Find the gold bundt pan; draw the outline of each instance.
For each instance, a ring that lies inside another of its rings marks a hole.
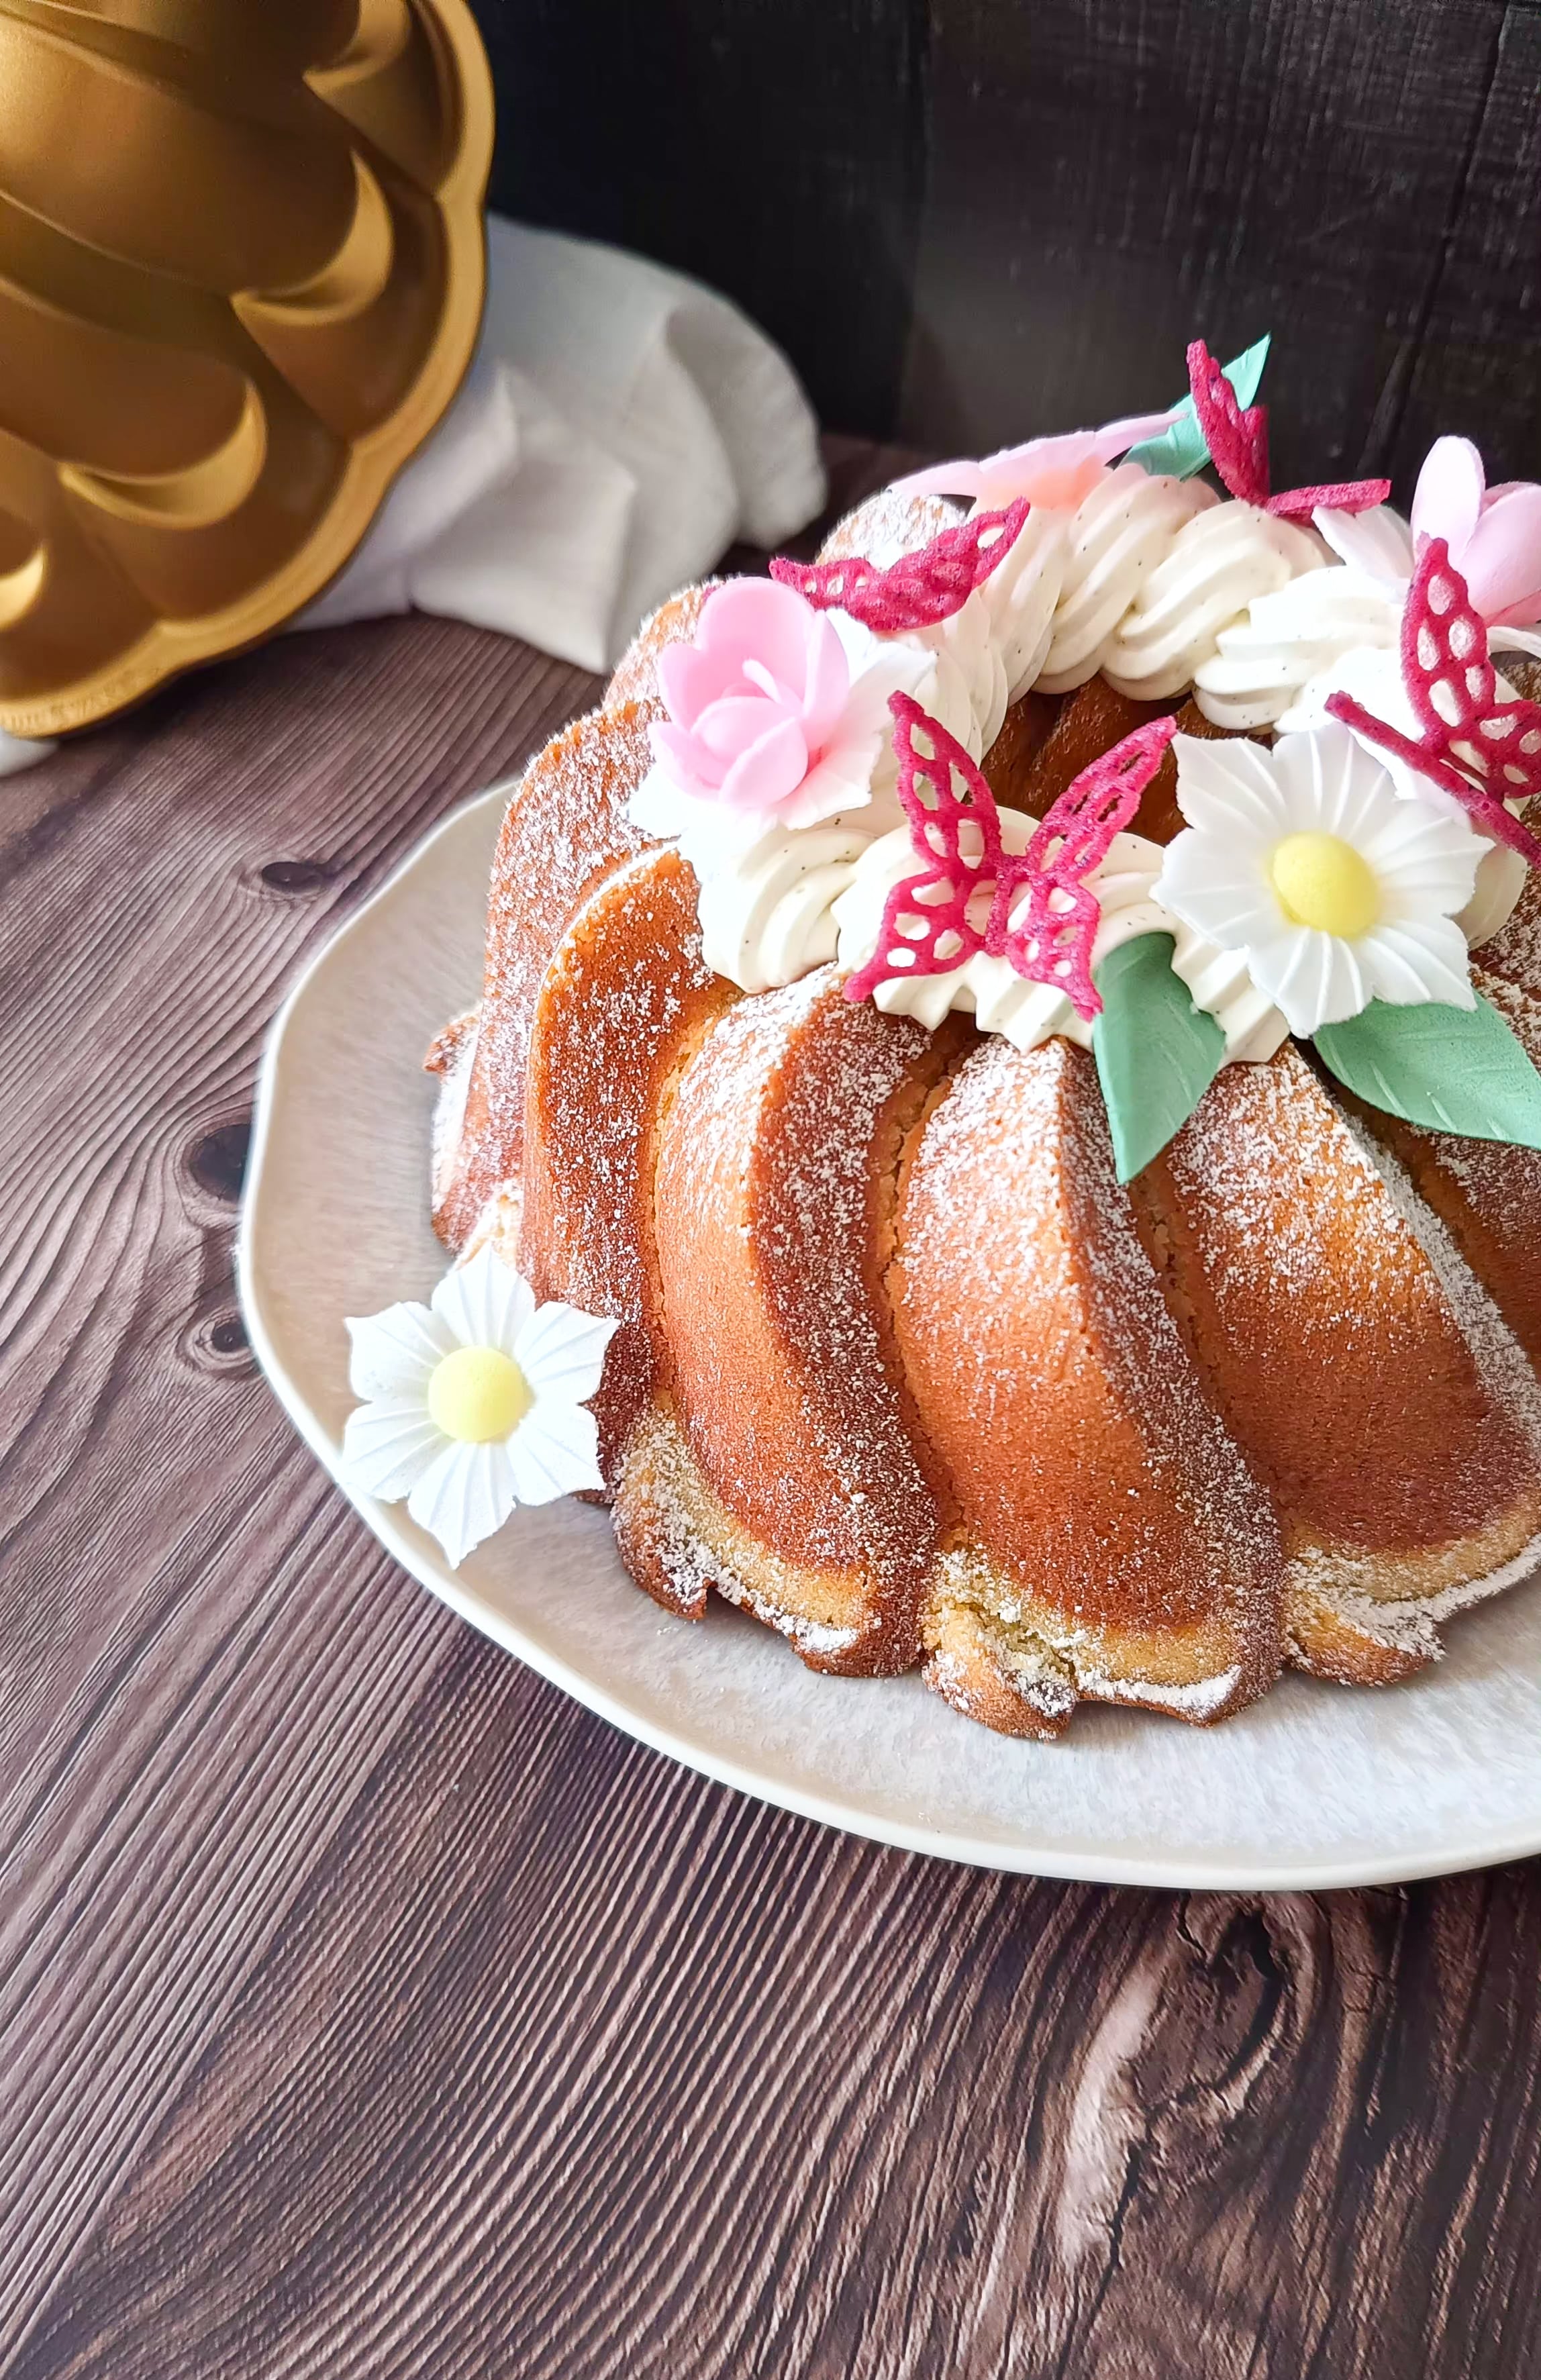
[[[486,62],[466,0],[0,0],[0,725],[33,737],[86,726],[180,670],[261,637],[316,594],[358,544],[392,478],[448,406],[472,350],[485,286],[481,204],[491,144],[492,101]]]

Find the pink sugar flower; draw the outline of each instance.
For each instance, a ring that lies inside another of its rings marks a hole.
[[[649,730],[656,762],[630,807],[634,821],[658,833],[681,834],[703,806],[794,828],[803,828],[868,799],[871,773],[885,736],[891,676],[868,685],[869,672],[853,682],[846,652],[832,619],[818,611],[794,588],[768,580],[741,577],[713,591],[703,605],[693,642],[668,646],[660,656],[657,683],[669,717]]]
[[[1037,439],[977,460],[961,459],[928,468],[895,483],[902,492],[973,497],[980,505],[999,509],[1024,496],[1041,508],[1071,509],[1079,504],[1104,475],[1109,464],[1133,447],[1162,434],[1183,408],[1181,403],[1162,412],[1119,420],[1094,431],[1079,431]]]
[[[1443,436],[1431,448],[1420,473],[1410,515],[1415,552],[1421,555],[1429,539],[1444,539],[1450,562],[1464,578],[1474,607],[1489,625],[1528,626],[1541,623],[1541,485],[1518,480],[1487,488],[1482,458],[1475,445],[1464,438]]]

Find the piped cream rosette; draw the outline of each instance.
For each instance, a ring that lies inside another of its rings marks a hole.
[[[1442,537],[1469,583],[1473,601],[1488,625],[1490,650],[1541,653],[1541,488],[1519,482],[1488,490],[1479,455],[1468,441],[1449,437],[1436,441],[1420,472],[1409,522],[1387,504],[1358,513],[1318,507],[1313,524],[1338,564],[1302,581],[1256,594],[1244,613],[1219,632],[1214,655],[1195,668],[1195,699],[1215,723],[1243,733],[1266,724],[1289,734],[1318,724],[1327,693],[1342,687],[1365,669],[1362,656],[1396,650],[1421,538]],[[1393,667],[1389,675],[1400,693],[1400,678]]]
[[[1035,686],[1051,693],[1078,686],[1111,662],[1144,694],[1187,684],[1196,661],[1213,650],[1217,623],[1236,619],[1257,590],[1279,586],[1291,572],[1320,569],[1320,542],[1250,506],[1223,502],[1200,481],[1154,476],[1130,463],[1109,472],[1074,509],[1036,506],[1009,552],[958,613],[930,630],[879,638],[840,611],[830,613],[856,681],[909,693],[978,760],[995,741],[1009,705]],[[872,770],[868,799],[797,832],[677,800],[632,806],[637,822],[678,838],[702,881],[699,908],[706,963],[747,991],[781,986],[850,950],[834,909],[872,844],[884,844],[888,884],[916,867],[896,799],[896,762],[887,746]],[[1234,993],[1194,959],[1195,976],[1222,1002]],[[874,543],[885,562],[899,540],[889,522]],[[1236,1054],[1253,1054],[1256,1026],[1238,1027]],[[1004,816],[1011,832],[1030,833],[1033,822]]]
[[[1200,480],[1152,475],[1132,462],[1114,468],[1068,514],[1036,508],[1015,543],[980,591],[992,614],[1013,698],[1035,685],[1045,693],[1069,692],[1100,671],[1117,686],[1143,700],[1182,691],[1216,654],[1222,633],[1245,617],[1255,601],[1325,566],[1329,556],[1321,539],[1252,505],[1223,501]]]
[[[1092,957],[1093,971],[1111,951],[1145,933],[1162,932],[1173,938],[1172,965],[1198,1005],[1215,1016],[1225,1037],[1225,1060],[1263,1060],[1272,1055],[1287,1035],[1285,1020],[1251,981],[1244,956],[1223,952],[1184,926],[1152,898],[1151,889],[1166,857],[1161,845],[1126,832],[1115,837],[1105,859],[1087,881],[1101,908]],[[997,1033],[1025,1051],[1059,1034],[1089,1049],[1093,1031],[1062,990],[1025,979],[1003,958],[980,952],[953,971],[894,977],[878,986],[874,1001],[885,1013],[906,1015],[934,1030],[949,1013],[971,1013],[981,1029]],[[918,870],[908,832],[901,830],[867,847],[834,905],[835,956],[843,969],[854,973],[875,954],[889,892]],[[1039,822],[1018,812],[999,812],[1003,848],[1013,856],[1026,849]],[[988,918],[993,887],[984,887],[970,905],[970,922],[982,932]],[[1009,921],[1013,929],[1025,923],[1029,897],[1025,886]]]
[[[1188,480],[1154,475],[1126,462],[1063,508],[1037,504],[1013,546],[958,612],[932,627],[880,637],[836,609],[826,613],[850,664],[851,710],[870,756],[842,807],[799,826],[688,797],[654,773],[631,808],[636,822],[677,841],[700,879],[699,915],[706,964],[749,993],[783,986],[831,961],[854,974],[874,955],[888,894],[922,868],[899,805],[892,736],[868,728],[894,691],[908,693],[978,762],[990,749],[1010,705],[1031,688],[1065,693],[1098,673],[1137,698],[1168,698],[1193,686],[1200,708],[1232,733],[1265,724],[1314,732],[1327,727],[1326,695],[1341,686],[1394,722],[1403,709],[1396,650],[1412,539],[1388,508],[1353,517],[1319,511],[1314,531]],[[1267,1060],[1286,1038],[1285,1016],[1253,979],[1244,950],[1220,946],[1154,894],[1168,856],[1159,845],[1124,832],[1088,882],[1102,909],[1092,966],[1137,934],[1171,934],[1175,971],[1198,1006],[1221,1025],[1226,1062]],[[1019,977],[1005,959],[980,953],[947,973],[889,979],[873,995],[880,1008],[934,1026],[954,1010],[1026,1050],[1058,1033],[1086,1046],[1092,1031],[1062,991]],[[1524,870],[1514,854],[1485,844],[1474,892],[1457,921],[1473,943],[1495,932],[1512,908]],[[1037,822],[1004,809],[1000,823],[1008,853],[1025,851]],[[880,560],[903,540],[891,495],[874,502],[885,523]],[[1432,788],[1391,766],[1397,794],[1424,800]],[[847,551],[864,551],[861,514],[842,532]]]
[[[1255,598],[1243,617],[1219,631],[1214,655],[1200,662],[1195,673],[1195,700],[1207,718],[1231,732],[1244,733],[1276,725],[1288,731],[1323,715],[1307,690],[1331,678],[1346,654],[1394,650],[1400,635],[1401,603],[1385,584],[1341,565],[1319,570]]]

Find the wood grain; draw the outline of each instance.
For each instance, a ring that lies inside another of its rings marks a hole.
[[[1392,0],[1335,7],[1272,0],[1241,9],[1219,0],[1060,0],[1046,7],[1006,9],[989,0],[932,0],[930,163],[902,422],[905,435],[963,453],[1168,401],[1182,390],[1183,348],[1196,331],[1227,356],[1271,329],[1268,389],[1280,486],[1404,463],[1399,434],[1412,371],[1453,396],[1444,349],[1457,290],[1449,248],[1476,204],[1470,187],[1506,25],[1503,0]],[[1541,426],[1473,373],[1462,421],[1479,438],[1498,430],[1505,473],[1541,465]],[[1517,104],[1495,105],[1498,120],[1513,132]]]
[[[799,366],[824,419],[843,431],[965,453],[1163,402],[1181,390],[1183,348],[1196,330],[1230,354],[1268,327],[1277,340],[1268,379],[1279,484],[1389,468],[1403,494],[1432,435],[1457,428],[1485,444],[1494,478],[1541,473],[1541,211],[1537,210],[1538,17],[1534,0],[678,0],[665,10],[622,0],[475,0],[497,78],[501,127],[492,202],[516,214],[641,249],[712,282],[764,322]]]
[[[491,635],[416,623],[290,640],[180,690],[25,778],[0,865],[0,1077],[7,1087],[0,1153],[0,1333],[6,1451],[0,1479],[0,2062],[11,2155],[0,2157],[0,2254],[12,2283],[11,2325],[64,2259],[280,1917],[302,1861],[335,1823],[446,1633],[417,1598],[372,1609],[383,1565],[304,1466],[247,1353],[231,1279],[232,1168],[264,1026],[295,965],[450,804],[510,768],[587,696],[593,681]]]
[[[1267,1900],[1112,1891],[1001,1877],[882,1851],[752,1803],[632,1744],[467,1632],[394,1569],[329,1487],[252,1371],[230,1282],[234,1201],[261,1037],[293,971],[449,805],[510,768],[592,690],[582,674],[478,631],[413,620],[287,639],[188,684],[0,793],[0,2371],[7,2380],[1044,2380],[1529,2376],[1541,2351],[1535,2257],[1541,1874],[1535,1865],[1408,1890]],[[893,466],[845,448],[843,493]]]
[[[1489,455],[1490,479],[1541,473],[1541,212],[1536,203],[1541,183],[1541,14],[1526,0],[1503,10],[1482,111],[1474,128],[1459,196],[1446,230],[1426,319],[1406,370],[1406,395],[1389,462],[1405,482],[1434,437],[1473,423]]]

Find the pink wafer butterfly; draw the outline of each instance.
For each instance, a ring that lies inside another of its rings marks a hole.
[[[1001,509],[977,512],[883,570],[861,556],[807,565],[784,556],[770,562],[771,577],[799,592],[816,610],[841,608],[877,634],[892,635],[939,624],[960,611],[971,593],[985,582],[1020,534],[1032,506],[1025,497]]]
[[[1223,370],[1202,340],[1195,340],[1186,352],[1194,409],[1219,476],[1232,495],[1280,517],[1308,516],[1318,505],[1355,513],[1385,503],[1390,494],[1389,480],[1373,480],[1304,487],[1269,495],[1268,408],[1258,403],[1243,409]]]
[[[921,870],[890,890],[874,955],[844,986],[848,999],[867,999],[885,981],[953,972],[980,953],[1005,957],[1017,974],[1063,991],[1083,1019],[1095,1018],[1103,1004],[1091,978],[1091,957],[1101,910],[1087,880],[1133,816],[1175,731],[1174,720],[1161,717],[1139,728],[1084,770],[1050,807],[1024,853],[1006,853],[992,789],[965,747],[908,695],[892,696],[899,794]],[[1029,905],[1020,926],[1010,924],[1025,886]]]
[[[1176,731],[1175,719],[1162,716],[1136,729],[1084,770],[1049,808],[1025,855],[1022,871],[1030,895],[1027,916],[1015,932],[1005,932],[1001,947],[1015,970],[1027,978],[1062,988],[1082,1018],[1090,1021],[1103,1005],[1091,978],[1091,958],[1101,908],[1086,880],[1106,856],[1116,835],[1130,822]],[[996,905],[1003,929],[1013,902],[998,890]]]
[[[1472,603],[1466,582],[1450,560],[1447,540],[1430,538],[1420,556],[1403,612],[1401,639],[1401,674],[1421,731],[1416,739],[1377,718],[1347,694],[1332,694],[1325,705],[1329,714],[1429,778],[1462,803],[1483,832],[1519,852],[1533,866],[1541,865],[1541,842],[1505,808],[1506,801],[1541,792],[1541,705],[1525,699],[1499,700],[1486,624]]]

